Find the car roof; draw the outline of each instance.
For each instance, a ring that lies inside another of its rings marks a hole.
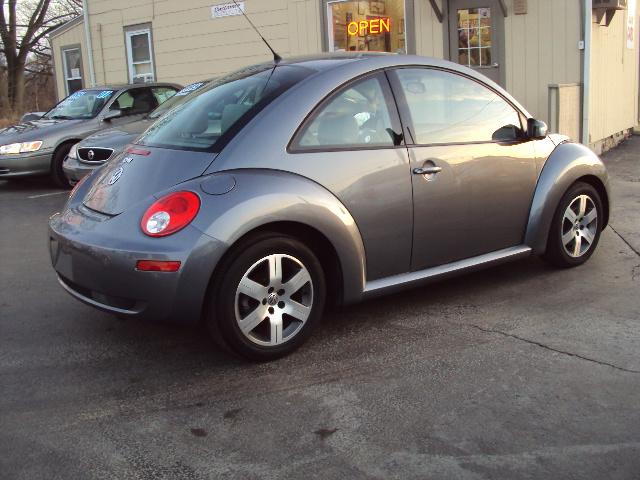
[[[109,84],[83,88],[83,90],[114,90],[119,91],[131,89],[135,88],[148,87],[168,87],[180,89],[183,87],[179,84],[166,82],[150,82],[148,83],[119,84]]]
[[[327,75],[336,79],[342,76],[344,81],[373,71],[390,68],[415,66],[440,69],[455,72],[474,79],[494,89],[506,98],[527,116],[531,116],[525,108],[508,92],[502,87],[484,75],[475,70],[460,64],[446,60],[429,57],[381,52],[338,52],[307,56],[295,57],[282,60],[279,65],[299,66],[309,68],[316,71],[316,75]]]

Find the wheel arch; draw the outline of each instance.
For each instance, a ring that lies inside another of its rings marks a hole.
[[[65,139],[60,142],[54,147],[53,152],[51,156],[51,168],[53,168],[53,163],[56,156],[60,150],[64,147],[69,145],[72,146],[77,143],[81,141],[83,139]]]
[[[364,291],[366,275],[366,259],[363,241],[355,221],[346,208],[333,194],[311,180],[287,172],[267,170],[238,170],[219,174],[215,176],[232,175],[235,185],[231,191],[222,195],[201,195],[202,203],[201,212],[193,223],[195,227],[225,245],[225,250],[212,268],[211,279],[218,275],[225,258],[234,252],[237,246],[251,236],[261,232],[271,231],[288,235],[298,239],[310,247],[319,258],[328,277],[336,281],[328,281],[330,299],[337,303],[349,304],[360,300]]]
[[[583,181],[592,185],[600,194],[603,204],[605,227],[608,222],[610,205],[609,182],[605,166],[598,156],[584,145],[573,143],[561,143],[552,153],[547,160],[539,177],[534,194],[527,224],[524,243],[532,248],[533,253],[540,255],[545,253],[551,224],[559,202],[567,190],[578,181]]]

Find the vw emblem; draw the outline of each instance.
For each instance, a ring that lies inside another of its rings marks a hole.
[[[108,181],[108,185],[112,185],[116,183],[121,177],[124,171],[124,167],[118,167],[114,172]]]
[[[95,156],[95,152],[93,150],[89,150],[87,154],[88,158],[89,161],[93,160]]]
[[[271,306],[275,306],[278,302],[279,299],[277,294],[276,293],[272,293],[268,295],[267,299],[267,303]]]

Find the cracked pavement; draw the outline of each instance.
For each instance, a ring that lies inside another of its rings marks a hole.
[[[270,364],[245,364],[217,352],[200,330],[122,321],[76,302],[59,288],[49,264],[45,238],[47,217],[64,203],[64,195],[55,195],[45,182],[37,180],[12,185],[0,181],[0,257],[4,263],[0,283],[0,479],[227,479],[314,478],[385,479],[638,479],[640,475],[640,182],[640,137],[635,137],[604,157],[610,171],[614,198],[611,224],[589,264],[573,270],[556,270],[533,258],[329,313],[309,344],[292,356]]]

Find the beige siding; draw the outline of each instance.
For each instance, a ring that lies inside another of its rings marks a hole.
[[[439,58],[447,58],[444,52],[444,32],[443,25],[438,20],[428,0],[414,0],[415,24],[416,54],[421,55]],[[442,7],[444,0],[436,0],[438,4]]]
[[[626,12],[617,12],[609,28],[594,24],[592,34],[592,51],[590,109],[590,143],[596,143],[621,131],[631,128],[637,124],[638,111],[638,36],[636,31],[635,50],[627,49],[625,32],[626,28]]]
[[[62,49],[71,46],[80,45],[81,49],[82,60],[83,82],[84,86],[90,86],[89,73],[89,69],[86,50],[83,23],[81,22],[63,31],[63,32],[51,39],[51,44],[55,68],[56,90],[58,99],[62,99],[66,96],[66,92],[63,66]]]
[[[157,80],[185,83],[230,72],[248,64],[267,60],[272,56],[242,16],[211,19],[211,5],[229,2],[218,0],[191,0],[180,2],[172,0],[160,0],[134,3],[127,0],[89,0],[89,6],[96,75],[98,83],[128,82],[124,27],[151,22],[156,75]],[[245,0],[246,10],[255,24],[278,52],[284,56],[298,55],[321,51],[320,9],[316,0]]]
[[[506,87],[530,112],[534,116],[545,121],[549,122],[549,84],[558,84],[581,83],[581,53],[578,47],[581,36],[580,20],[581,16],[580,0],[536,0],[528,2],[528,13],[524,15],[513,15],[513,0],[506,0],[509,15],[505,20]]]

